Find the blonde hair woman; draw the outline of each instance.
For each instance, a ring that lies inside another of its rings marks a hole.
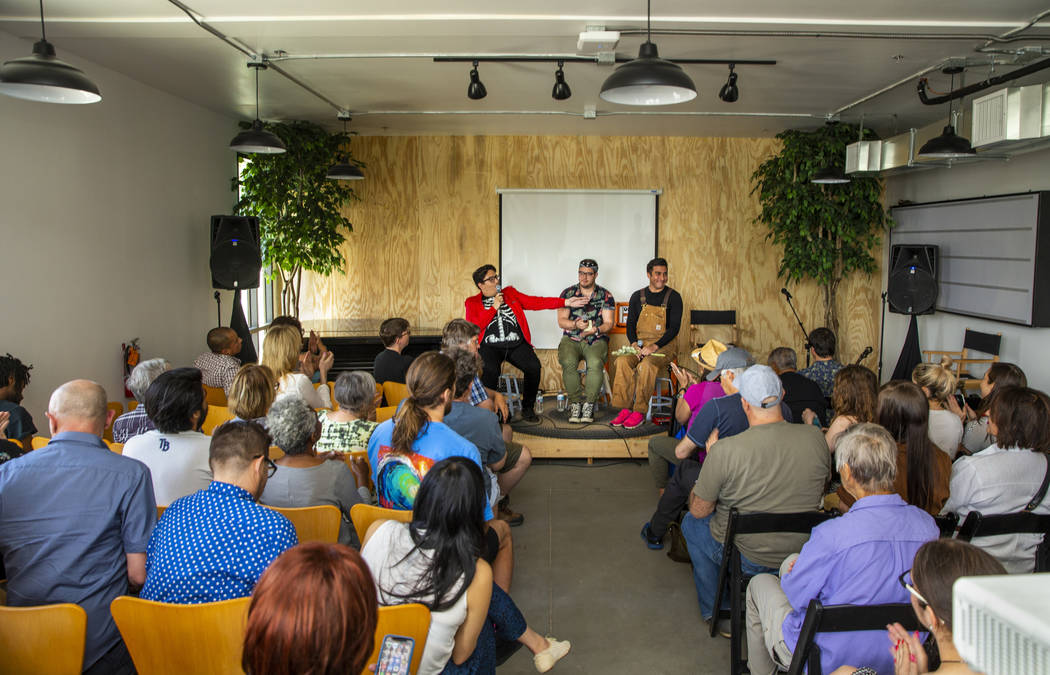
[[[246,364],[240,368],[229,386],[227,397],[229,410],[235,415],[237,419],[264,422],[276,395],[276,380],[271,369],[264,365]]]
[[[923,363],[916,366],[912,373],[912,382],[921,388],[927,399],[929,407],[929,416],[928,433],[930,440],[953,459],[957,453],[962,440],[963,432],[962,422],[956,414],[950,410],[949,398],[953,396],[957,385],[957,378],[951,370],[953,363],[952,359],[945,354],[939,364]]]
[[[296,328],[286,325],[280,325],[267,331],[264,341],[261,363],[271,369],[278,384],[277,397],[293,395],[301,398],[312,408],[331,408],[331,397],[326,377],[334,359],[332,352],[326,352],[322,355],[318,366],[322,383],[315,389],[309,377],[299,371],[302,336]]]

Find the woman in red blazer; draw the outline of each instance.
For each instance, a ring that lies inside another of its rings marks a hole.
[[[481,292],[465,300],[465,318],[479,327],[481,334],[479,340],[479,351],[484,363],[482,381],[487,388],[496,390],[503,362],[507,361],[524,372],[524,385],[522,393],[522,418],[527,421],[538,421],[534,408],[541,372],[541,365],[531,344],[531,335],[523,310],[557,309],[563,307],[578,307],[587,302],[583,297],[569,298],[528,296],[511,287],[502,288],[495,266],[485,265],[473,272],[472,279]]]

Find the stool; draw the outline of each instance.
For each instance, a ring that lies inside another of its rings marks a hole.
[[[654,414],[665,414],[669,417],[673,417],[674,411],[674,389],[670,379],[671,378],[657,377],[654,383],[654,394],[650,397],[646,416],[646,420],[651,422]],[[666,385],[666,394],[664,393]]]
[[[519,414],[522,409],[522,400],[520,390],[519,379],[509,374],[500,374],[498,388],[503,391],[507,400],[508,412],[512,417],[515,413],[515,409]]]

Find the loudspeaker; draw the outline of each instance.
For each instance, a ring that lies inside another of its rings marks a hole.
[[[213,288],[232,290],[251,288],[258,288],[261,265],[261,253],[258,217],[216,215],[211,217],[211,253],[210,262]]]
[[[912,315],[932,314],[938,297],[938,269],[939,247],[935,245],[893,245],[890,254],[890,269],[888,280],[887,296],[891,312]]]

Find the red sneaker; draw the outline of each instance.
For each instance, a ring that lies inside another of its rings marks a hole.
[[[624,420],[622,426],[626,429],[633,429],[643,425],[646,416],[639,412],[631,411],[630,415]]]
[[[629,418],[633,411],[626,409],[622,409],[619,413],[609,424],[614,427],[623,426],[625,421]]]

